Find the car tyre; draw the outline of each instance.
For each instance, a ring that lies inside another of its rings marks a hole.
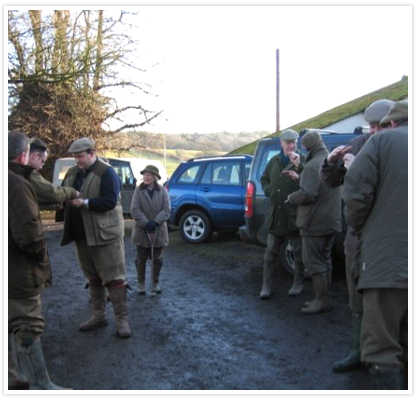
[[[203,243],[208,241],[212,235],[213,231],[211,222],[208,217],[204,212],[196,210],[190,210],[185,213],[180,219],[179,224],[179,230],[182,237],[186,242],[193,244]]]

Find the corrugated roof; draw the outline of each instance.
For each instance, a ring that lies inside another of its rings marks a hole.
[[[372,102],[382,99],[389,99],[395,101],[406,99],[408,96],[408,76],[404,76],[400,81],[351,101],[340,106],[334,108],[316,116],[285,129],[293,129],[299,132],[303,128],[312,128],[320,129],[340,121],[355,114],[363,112]],[[228,154],[253,154],[257,145],[258,140],[232,151]],[[281,132],[279,131],[265,137],[270,137],[279,136]]]

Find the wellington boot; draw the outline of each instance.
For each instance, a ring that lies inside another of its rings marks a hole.
[[[115,316],[118,336],[122,338],[127,338],[131,336],[131,331],[128,319],[127,308],[127,299],[126,286],[109,286],[108,288],[114,309]]]
[[[403,368],[399,367],[385,366],[374,364],[369,369],[370,373],[371,387],[374,390],[404,390],[403,379]]]
[[[288,293],[288,296],[296,296],[302,293],[303,289],[304,272],[305,270],[303,263],[300,261],[295,261],[294,281]]]
[[[351,341],[351,346],[349,354],[344,358],[340,360],[333,363],[333,370],[339,372],[348,371],[352,369],[357,367],[362,366],[361,361],[360,337],[361,333],[362,313],[353,313],[352,316]]]
[[[105,287],[101,286],[91,286],[90,284],[89,288],[92,307],[92,311],[93,315],[90,319],[82,323],[79,328],[80,331],[88,331],[97,329],[108,325],[108,322],[105,311],[106,307],[106,291]]]
[[[40,340],[27,339],[21,342],[18,340],[16,344],[18,359],[23,372],[30,382],[29,390],[73,390],[70,388],[59,387],[50,380],[46,367]]]
[[[145,290],[145,281],[146,267],[146,263],[147,259],[145,258],[137,258],[135,261],[138,280],[138,288],[137,293],[140,295],[145,295],[146,291]]]
[[[316,295],[316,299],[312,301],[309,305],[301,309],[303,314],[316,314],[330,311],[331,307],[330,306],[328,295],[328,285],[326,273],[321,274],[316,274],[312,276],[313,283]]]
[[[151,289],[152,294],[160,294],[162,291],[159,283],[159,279],[160,273],[163,263],[163,257],[159,259],[154,261],[152,275],[152,291]]]
[[[271,297],[271,292],[272,280],[275,269],[275,262],[273,261],[266,260],[264,261],[263,270],[263,282],[262,289],[260,294],[260,298],[264,300],[270,299]]]
[[[15,338],[14,334],[9,333],[8,336],[8,390],[25,390],[29,389],[29,382],[25,375],[21,371],[19,367],[17,358]]]

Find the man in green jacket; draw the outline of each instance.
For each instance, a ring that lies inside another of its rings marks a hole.
[[[408,184],[408,105],[405,101],[395,103],[380,124],[389,124],[393,129],[387,129],[369,139],[357,156],[345,176],[344,187],[345,214],[348,223],[359,232],[361,241],[361,255],[360,272],[357,289],[363,296],[363,316],[361,334],[361,361],[370,366],[372,390],[400,390],[404,388],[403,369],[408,363]]]
[[[30,175],[30,181],[36,192],[39,204],[44,205],[56,204],[63,203],[64,201],[73,199],[79,197],[79,192],[72,188],[59,186],[55,186],[44,178],[39,172],[47,161],[48,155],[48,151],[47,146],[39,139],[35,138],[31,140],[28,164],[34,169]]]
[[[296,225],[296,207],[286,201],[289,194],[299,189],[299,175],[303,167],[303,156],[297,152],[297,140],[299,135],[296,131],[288,129],[282,132],[280,136],[282,150],[269,161],[260,180],[265,196],[270,198],[270,214],[267,223],[268,232],[267,241],[267,247],[264,255],[263,276],[263,284],[260,296],[261,299],[269,299],[271,296],[271,285],[276,265],[279,261],[279,252],[281,247],[285,241],[285,237],[289,237],[293,248],[295,269],[294,274],[294,282],[288,293],[289,296],[294,296],[300,294],[303,289],[304,267],[302,261],[302,240],[299,234],[299,230]]]
[[[51,273],[51,267],[45,239],[35,190],[28,180],[34,168],[27,165],[29,154],[29,139],[24,133],[17,131],[9,131],[8,136],[8,281],[8,315],[9,347],[9,389],[58,390],[66,390],[51,382],[46,367],[40,338],[44,327],[44,319],[42,315],[42,307],[41,294],[45,286],[50,283]]]
[[[314,314],[330,311],[329,290],[332,270],[331,257],[331,251],[336,233],[341,231],[341,197],[340,188],[331,189],[321,181],[319,174],[320,165],[328,154],[327,150],[318,132],[310,131],[303,136],[301,140],[302,145],[308,152],[305,166],[300,179],[300,189],[288,196],[289,203],[298,206],[296,223],[299,228],[302,239],[302,255],[303,261],[312,278],[316,296],[314,300],[307,303],[305,308],[301,308],[303,314]]]

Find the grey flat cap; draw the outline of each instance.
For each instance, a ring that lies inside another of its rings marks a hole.
[[[364,113],[364,119],[369,123],[380,123],[380,122],[387,114],[390,108],[394,103],[393,101],[385,99],[384,99],[373,102],[370,106],[369,105],[366,109]]]
[[[387,114],[379,123],[383,125],[388,123],[391,121],[396,121],[409,118],[408,117],[408,100],[406,99],[407,100],[397,102],[392,105]]]
[[[95,149],[95,141],[91,139],[85,137],[76,140],[72,143],[68,150],[68,153],[76,153],[89,150],[91,149]]]
[[[291,129],[286,129],[288,130],[284,130],[280,135],[280,140],[289,141],[297,140],[299,136],[297,132]]]

